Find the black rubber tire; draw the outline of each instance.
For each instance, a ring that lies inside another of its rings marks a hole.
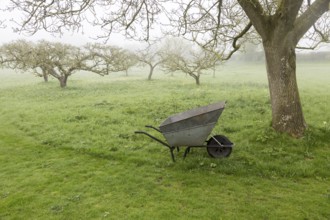
[[[232,145],[232,142],[226,137],[222,135],[215,135],[208,140],[207,145],[219,145],[219,147],[207,147],[207,151],[210,156],[214,158],[220,158],[229,157],[232,151],[232,147],[221,147],[219,144],[219,143],[223,145]],[[216,142],[214,139],[214,138],[217,140]]]

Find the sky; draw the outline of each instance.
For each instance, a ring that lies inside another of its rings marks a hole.
[[[58,35],[53,35],[43,30],[39,31],[33,35],[30,35],[26,33],[19,33],[15,32],[9,21],[4,24],[8,27],[0,28],[0,43],[7,43],[16,40],[20,39],[24,39],[30,41],[36,41],[44,39],[45,40],[62,42],[63,43],[67,43],[79,46],[89,42],[101,42],[100,40],[96,41],[90,33],[95,33],[95,30],[91,30],[87,27],[85,28],[84,33],[79,33],[65,32],[62,36]],[[108,43],[124,47],[130,47],[126,44],[134,44],[134,42],[128,42],[124,36],[117,34],[113,34],[113,36],[109,39]]]

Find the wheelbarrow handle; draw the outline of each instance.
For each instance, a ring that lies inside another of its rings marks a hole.
[[[138,134],[143,134],[149,137],[165,146],[171,149],[172,148],[170,145],[159,139],[144,131],[136,131],[133,133]]]
[[[151,128],[159,132],[160,133],[162,133],[159,129],[153,126],[149,125],[145,125],[146,128]]]
[[[166,147],[168,147],[170,151],[173,162],[175,162],[175,160],[173,152],[175,148],[176,147],[171,146],[163,141],[146,132],[144,131],[136,131],[133,133],[138,134],[142,134],[147,136],[156,141],[160,143]],[[155,129],[156,130],[159,130],[157,129],[156,129],[155,128],[151,126],[151,128]]]

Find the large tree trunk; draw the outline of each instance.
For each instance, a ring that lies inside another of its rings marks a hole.
[[[299,95],[296,79],[296,62],[295,45],[291,45],[287,43],[279,44],[279,42],[268,42],[263,44],[266,58],[267,71],[270,93],[272,112],[272,126],[277,131],[287,133],[295,137],[299,137],[303,136],[306,127]]]
[[[303,116],[296,79],[296,63],[295,48],[299,41],[304,35],[317,21],[321,16],[329,10],[329,6],[330,0],[323,0],[307,1],[310,3],[308,8],[300,14],[304,0],[284,0],[278,1],[276,13],[272,15],[265,13],[262,1],[254,0],[237,0],[240,5],[250,20],[255,29],[262,39],[266,58],[269,84],[272,108],[272,126],[278,131],[287,133],[292,136],[297,137],[301,137],[306,129],[306,124]]]

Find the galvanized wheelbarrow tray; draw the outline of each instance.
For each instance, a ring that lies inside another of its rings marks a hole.
[[[173,162],[175,160],[173,151],[176,147],[179,151],[179,147],[187,147],[184,153],[184,159],[192,147],[206,147],[208,153],[211,157],[218,158],[227,157],[231,154],[233,145],[234,145],[228,138],[223,135],[213,135],[207,140],[225,107],[225,100],[220,102],[193,109],[168,117],[158,128],[148,125],[145,126],[145,127],[154,129],[162,134],[166,140],[167,143],[144,131],[136,131],[135,134],[143,134],[148,136],[154,140],[169,148]]]

